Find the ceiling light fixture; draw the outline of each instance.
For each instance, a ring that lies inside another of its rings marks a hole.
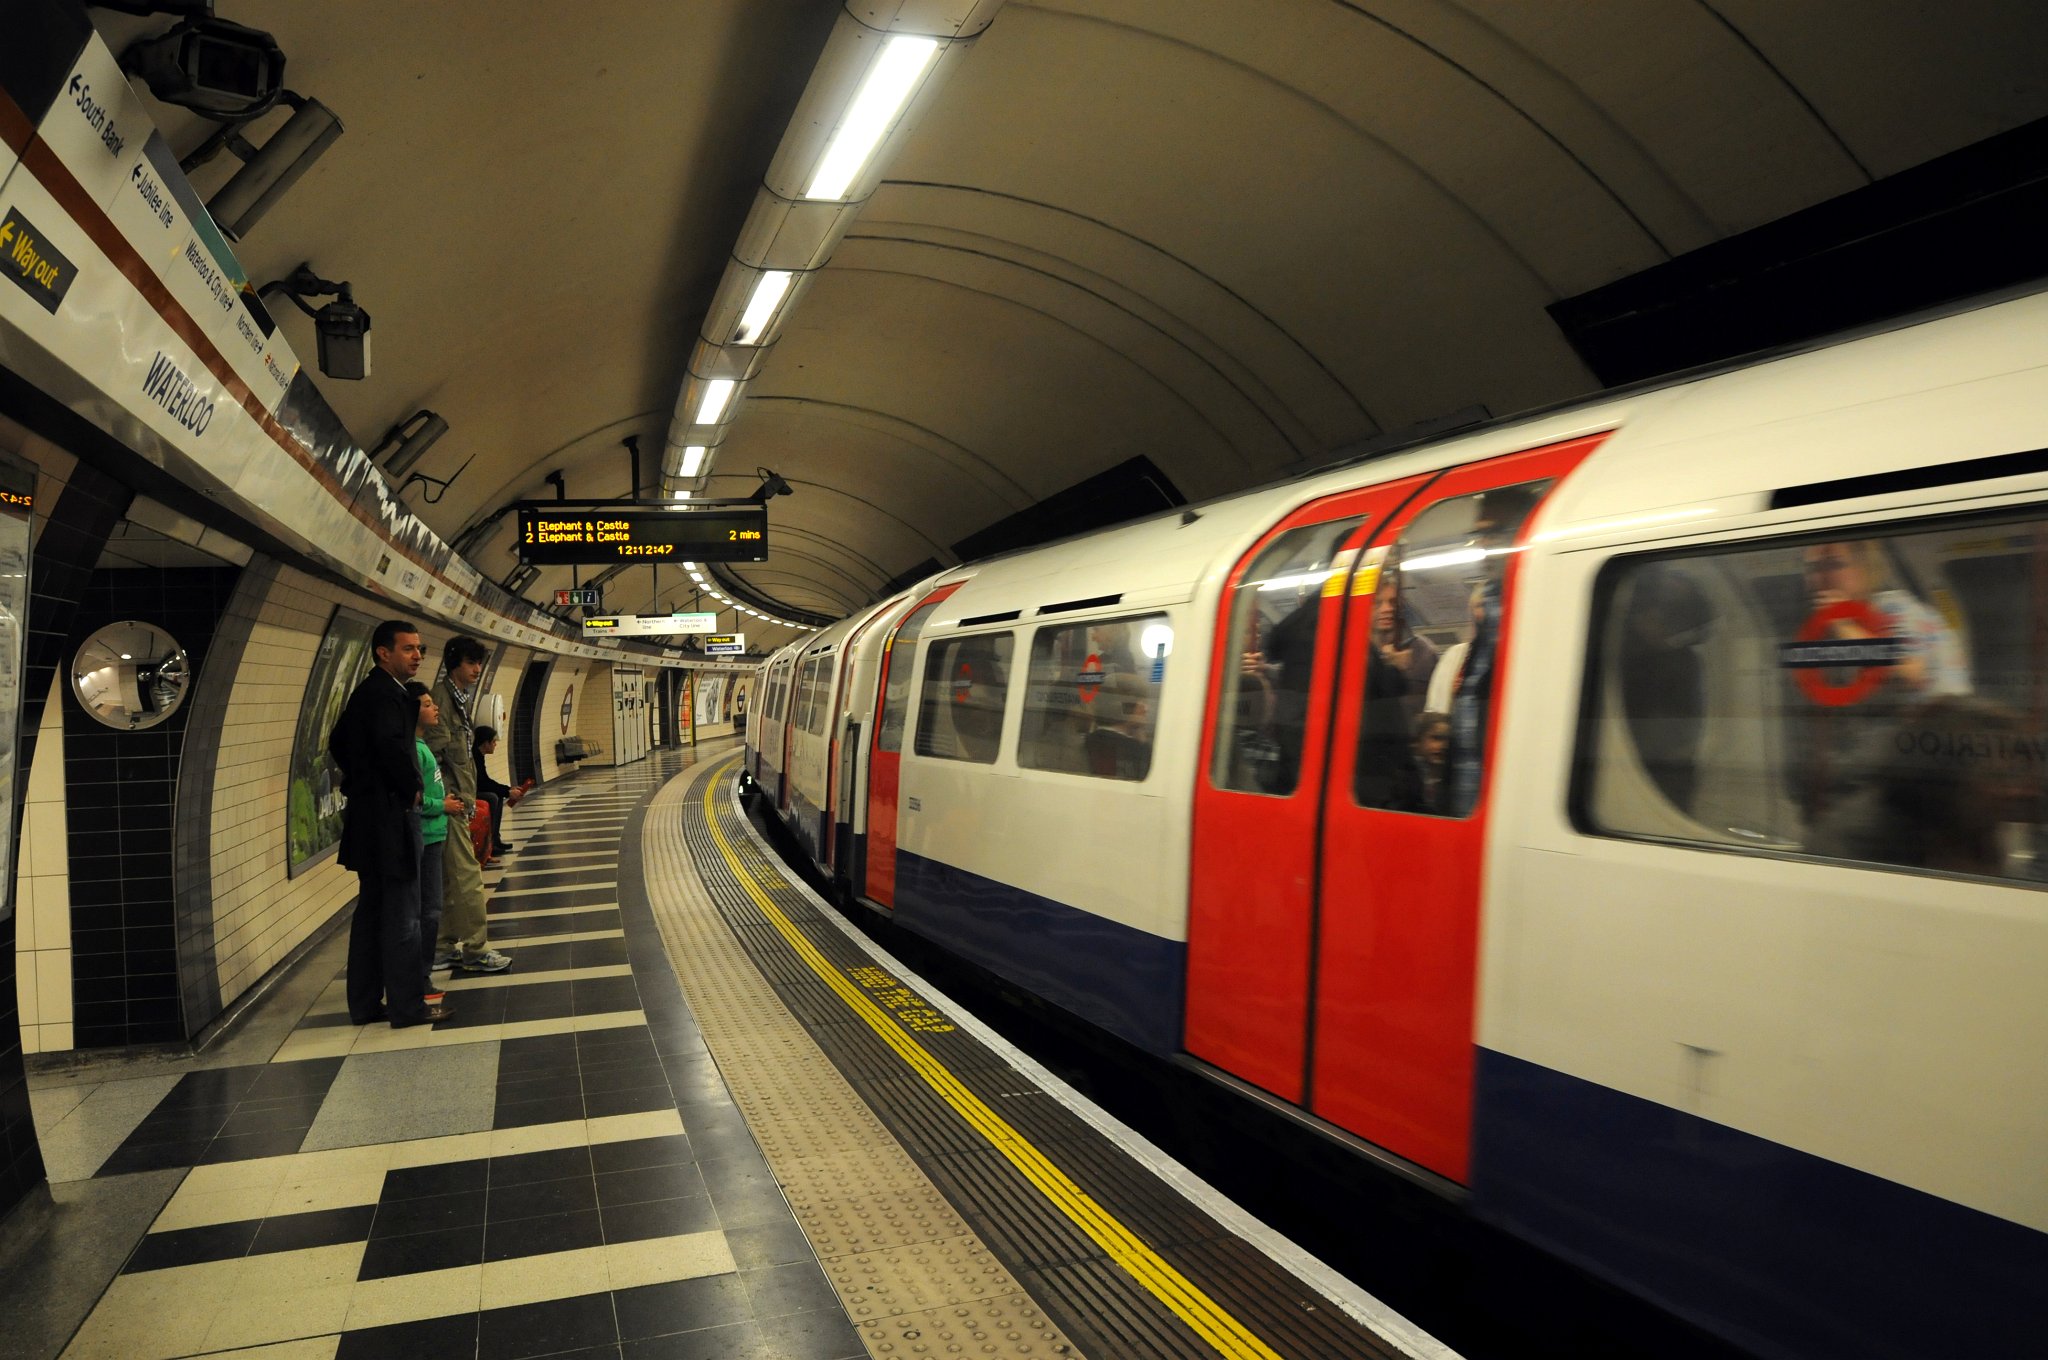
[[[761,275],[733,333],[731,343],[738,345],[757,344],[789,290],[794,277],[793,270],[769,270]]]
[[[672,494],[673,499],[678,500],[687,500],[691,498],[692,492],[686,489],[677,489]]]
[[[708,453],[707,446],[691,445],[684,448],[678,476],[690,478],[698,476],[702,470]]]
[[[860,173],[896,119],[942,44],[933,38],[901,35],[888,39],[832,137],[803,197],[813,200],[839,200]]]
[[[699,425],[715,425],[722,419],[731,401],[737,385],[732,379],[716,379],[707,382],[695,414],[695,423]]]

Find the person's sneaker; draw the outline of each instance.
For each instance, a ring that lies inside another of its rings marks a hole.
[[[445,1002],[445,992],[429,988],[422,993],[423,1004],[430,1006],[439,1006]]]
[[[493,949],[487,948],[481,952],[459,956],[453,966],[453,972],[460,973],[491,974],[508,970],[512,963],[511,958]]]
[[[456,948],[444,948],[437,950],[432,962],[430,971],[437,971],[451,967],[459,961],[460,953]]]

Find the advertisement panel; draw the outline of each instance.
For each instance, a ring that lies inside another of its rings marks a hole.
[[[318,649],[301,706],[289,766],[287,836],[287,872],[294,873],[332,851],[340,839],[342,803],[338,772],[326,750],[328,737],[352,690],[374,664],[370,642],[376,621],[346,608],[337,608]]]

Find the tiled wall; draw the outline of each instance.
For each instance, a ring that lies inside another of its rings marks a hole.
[[[576,694],[571,734],[583,739],[589,748],[599,754],[581,763],[595,767],[613,765],[617,757],[613,720],[613,667],[609,663],[590,662]]]
[[[565,772],[556,761],[556,742],[576,729],[573,710],[566,733],[561,718],[563,702],[573,685],[575,703],[580,705],[586,685],[586,672],[589,662],[560,657],[551,668],[537,715],[539,743],[538,757],[543,784]]]
[[[26,1053],[70,1050],[73,1046],[72,997],[72,953],[68,854],[65,819],[61,692],[54,676],[47,689],[31,772],[23,792],[23,829],[16,864],[16,961],[22,1049]]]
[[[86,1048],[183,1041],[188,1031],[181,1001],[173,871],[173,819],[179,767],[192,710],[188,702],[153,727],[127,731],[106,727],[67,693],[62,703],[73,954],[72,1005],[75,1047]],[[95,630],[115,621],[132,619],[162,627],[185,649],[195,675],[205,671],[213,636],[241,567],[95,570],[73,615],[67,657]]]
[[[76,466],[70,456],[9,422],[0,421],[0,444],[38,467],[36,534],[21,686],[22,702],[14,788],[25,790],[30,781],[47,699],[61,662],[66,619],[112,526],[131,497],[127,490],[93,469]],[[45,1178],[28,1098],[21,1021],[17,931],[21,924],[20,899],[12,912],[0,913],[0,1215],[13,1208]],[[19,859],[26,802],[17,798],[11,828]],[[37,968],[37,1042],[50,1037],[42,1007]]]
[[[516,782],[528,778],[541,779],[538,708],[546,685],[548,658],[536,653],[529,656],[528,662],[515,687],[510,719],[513,736],[508,758],[509,771],[508,782]],[[530,684],[536,687],[529,691]]]

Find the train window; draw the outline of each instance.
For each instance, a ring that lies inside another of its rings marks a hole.
[[[918,607],[902,621],[890,642],[886,655],[887,674],[880,717],[877,727],[877,749],[886,752],[899,752],[909,707],[909,696],[916,641],[924,625],[940,603],[935,600]]]
[[[2048,522],[1974,521],[1617,561],[1604,570],[1596,596],[1592,656],[1573,805],[1580,826],[1598,832],[2034,882],[2048,880],[2048,835],[2044,835],[2044,693],[2048,693]]]
[[[1013,636],[1006,633],[972,636],[934,642],[927,651],[915,741],[916,755],[991,764],[997,757],[1007,693]]]
[[[1381,561],[1367,567],[1358,589],[1371,589],[1365,698],[1354,777],[1354,797],[1363,806],[1451,817],[1467,817],[1477,803],[1485,761],[1485,743],[1493,693],[1495,651],[1506,606],[1506,567],[1522,525],[1549,485],[1537,481],[1439,501],[1415,517]]]
[[[809,731],[817,705],[819,693],[820,658],[813,656],[804,659],[799,667],[795,716],[792,721],[799,730]]]
[[[1150,768],[1157,698],[1174,634],[1163,614],[1100,623],[1040,628],[1033,638],[1017,760],[1024,767],[1123,780],[1144,780]]]
[[[1212,762],[1211,781],[1217,788],[1277,795],[1292,794],[1298,781],[1323,589],[1339,571],[1337,550],[1362,522],[1355,517],[1299,527],[1281,534],[1253,560],[1237,586],[1232,605],[1229,643]]]
[[[805,722],[803,730],[812,735],[822,735],[830,724],[834,703],[833,675],[835,664],[834,653],[827,653],[815,659],[816,672],[814,677],[812,703]]]

